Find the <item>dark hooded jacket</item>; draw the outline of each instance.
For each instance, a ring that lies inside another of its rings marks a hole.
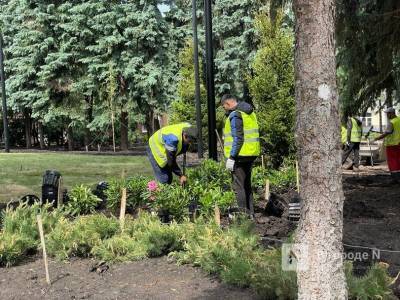
[[[230,120],[231,128],[231,132],[233,139],[233,143],[232,148],[230,153],[230,157],[236,161],[250,161],[255,159],[255,157],[243,157],[239,156],[239,154],[244,142],[244,135],[243,124],[242,113],[250,114],[254,111],[253,106],[245,102],[239,102],[235,110],[228,112],[228,116]]]

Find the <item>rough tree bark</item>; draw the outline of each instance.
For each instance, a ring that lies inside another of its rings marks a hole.
[[[296,27],[295,68],[297,116],[296,135],[301,183],[300,196],[303,200],[302,214],[296,237],[296,245],[293,251],[298,260],[297,276],[299,291],[299,299],[346,299],[347,294],[342,255],[343,202],[344,198],[342,188],[339,112],[336,79],[335,42],[335,0],[294,0],[294,10],[296,18]]]
[[[128,112],[122,111],[121,110],[120,121],[120,136],[121,134],[120,144],[121,150],[124,151],[128,150],[129,145],[128,136],[128,129],[129,125],[128,118]]]

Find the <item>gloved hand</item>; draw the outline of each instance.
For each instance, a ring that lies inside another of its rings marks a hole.
[[[350,146],[350,142],[347,141],[345,145],[348,147]]]
[[[231,173],[234,169],[235,161],[233,159],[229,158],[228,160],[227,158],[226,165],[226,169],[230,171]]]

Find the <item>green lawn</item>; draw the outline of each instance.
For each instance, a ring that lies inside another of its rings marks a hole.
[[[76,184],[95,184],[99,182],[116,176],[120,177],[125,171],[126,177],[137,174],[152,175],[151,167],[146,157],[142,156],[114,156],[84,155],[60,153],[0,153],[0,202],[6,202],[13,199],[17,199],[21,196],[32,193],[40,196],[41,188],[42,176],[46,170],[51,169],[57,170],[63,175],[63,186],[69,189]]]

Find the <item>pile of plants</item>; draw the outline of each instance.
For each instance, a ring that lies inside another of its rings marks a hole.
[[[158,217],[145,212],[139,214],[136,219],[127,218],[122,230],[117,219],[100,214],[89,215],[72,218],[60,209],[53,210],[48,206],[40,207],[36,205],[30,207],[22,204],[15,209],[8,209],[2,217],[3,225],[0,234],[0,264],[8,267],[19,262],[28,255],[37,251],[39,246],[39,238],[36,226],[35,214],[41,214],[44,224],[45,237],[48,254],[61,260],[67,260],[73,257],[88,257],[110,262],[134,261],[146,258],[168,255],[179,263],[196,265],[209,273],[219,276],[223,282],[242,287],[251,287],[266,299],[296,299],[297,295],[296,276],[295,272],[286,272],[282,270],[280,249],[266,250],[260,246],[258,235],[253,232],[251,223],[241,219],[230,228],[224,229],[202,217],[191,223],[185,219],[180,223],[173,222],[168,225],[161,223]],[[352,299],[388,298],[391,294],[389,286],[391,279],[387,274],[387,266],[376,264],[363,278],[352,276],[351,264],[345,266],[350,295]]]

